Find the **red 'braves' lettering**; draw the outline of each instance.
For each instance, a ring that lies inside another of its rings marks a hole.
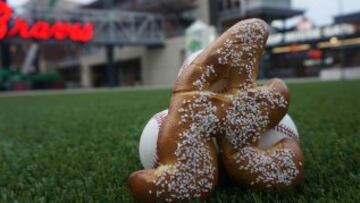
[[[24,20],[20,18],[16,18],[14,22],[14,26],[9,30],[8,35],[10,37],[14,37],[18,35],[22,38],[25,39],[26,39],[30,38],[29,27],[29,26]]]
[[[55,39],[58,40],[62,40],[66,39],[69,35],[69,30],[71,29],[71,25],[69,23],[57,22],[52,26],[51,30],[52,28],[51,32],[52,32]]]
[[[75,41],[89,41],[93,36],[93,31],[92,33],[93,27],[94,26],[90,23],[83,24],[83,25],[79,23],[75,23],[74,25],[73,23],[70,34],[70,38]]]
[[[0,40],[4,39],[6,36],[11,37],[19,37],[25,39],[47,40],[51,39],[62,40],[69,39],[74,41],[85,42],[90,41],[93,37],[93,23],[77,23],[61,22],[61,21],[51,24],[45,21],[37,21],[31,25],[21,18],[17,17],[13,22],[13,26],[9,28],[8,24],[13,12],[11,8],[4,2],[0,1]]]
[[[1,1],[0,4],[0,39],[3,39],[5,36],[8,30],[8,29],[7,25],[6,25],[12,14],[12,9],[9,8],[6,3]]]

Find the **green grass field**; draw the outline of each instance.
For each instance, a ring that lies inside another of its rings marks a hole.
[[[132,198],[127,186],[127,178],[130,173],[141,168],[138,152],[138,143],[140,134],[148,119],[155,113],[167,107],[171,94],[169,90],[157,91],[122,91],[106,93],[76,94],[44,96],[4,97],[0,98],[0,202],[133,202]],[[360,202],[360,110],[360,81],[337,82],[294,84],[289,85],[292,97],[289,112],[297,124],[301,138],[301,144],[305,158],[305,179],[299,186],[282,193],[275,192],[263,193],[243,189],[231,184],[220,183],[209,202],[354,202]]]

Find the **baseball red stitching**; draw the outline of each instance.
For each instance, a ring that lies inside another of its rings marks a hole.
[[[167,113],[163,112],[159,112],[161,113],[157,113],[154,117],[154,118],[157,122],[159,130],[161,126],[167,116]]]
[[[283,133],[288,136],[292,138],[296,141],[297,141],[298,143],[299,139],[294,131],[290,128],[283,124],[280,124],[276,126],[275,127],[274,129],[279,132]]]
[[[167,113],[163,112],[159,112],[161,113],[157,113],[153,118],[156,120],[158,127],[159,131],[161,127],[161,126],[165,120],[167,116]],[[153,163],[152,168],[156,167],[158,163],[157,149],[157,145],[156,143],[155,149],[155,153],[153,159]]]

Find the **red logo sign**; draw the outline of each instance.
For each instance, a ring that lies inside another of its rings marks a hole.
[[[14,11],[4,2],[0,1],[0,40],[4,39],[6,36],[11,37],[19,37],[25,39],[47,40],[51,39],[62,40],[69,39],[73,41],[84,42],[90,41],[93,37],[93,27],[94,27],[92,23],[75,23],[65,22],[59,21],[51,24],[45,21],[38,21],[30,25],[30,24],[23,19],[19,17],[15,18],[13,26],[9,27],[8,23]]]

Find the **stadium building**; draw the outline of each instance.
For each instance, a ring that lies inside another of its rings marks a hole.
[[[175,80],[180,66],[191,48],[195,50],[201,48],[189,43],[187,37],[187,29],[195,25],[201,25],[210,32],[212,28],[220,33],[241,19],[252,17],[260,18],[272,25],[272,32],[261,64],[260,77],[317,77],[334,67],[355,67],[360,65],[359,58],[360,43],[359,32],[359,14],[353,14],[335,17],[334,24],[322,27],[317,27],[308,19],[304,17],[297,25],[288,27],[287,22],[289,18],[302,16],[302,10],[292,8],[290,0],[137,0],[125,0],[119,1],[99,0],[85,6],[62,4],[61,0],[49,12],[58,19],[74,19],[84,21],[94,21],[96,40],[83,43],[39,43],[33,40],[31,43],[13,42],[10,48],[14,59],[12,65],[19,69],[26,70],[25,64],[33,64],[33,71],[30,67],[27,72],[48,72],[55,71],[61,74],[66,87],[83,87],[88,88],[110,86],[171,86]],[[28,3],[24,10],[28,10],[33,19],[41,19],[50,14],[42,15],[37,15],[36,9],[47,9],[48,0],[35,0]],[[106,21],[114,21],[113,25]],[[65,10],[69,12],[55,12]]]
[[[360,13],[347,14],[349,15],[336,16],[333,24],[320,27],[316,27],[310,20],[305,18],[294,27],[286,32],[280,33],[273,33],[268,40],[267,53],[267,57],[262,69],[267,77],[325,77],[329,74],[336,78],[340,77],[341,69],[346,69],[349,73],[349,78],[354,77],[359,77],[360,55]]]
[[[219,33],[239,20],[250,17],[256,17],[261,18],[270,23],[275,20],[284,20],[291,17],[302,14],[301,10],[291,9],[291,0],[238,0],[224,1],[220,0],[198,1],[191,0],[177,1],[122,1],[115,4],[114,8],[121,10],[140,12],[159,13],[164,16],[164,21],[165,39],[163,45],[152,47],[139,45],[133,46],[116,47],[114,56],[115,66],[116,84],[124,86],[140,85],[167,86],[173,84],[182,62],[186,56],[186,40],[185,31],[191,24],[197,20],[215,27]],[[66,63],[57,67],[64,73],[75,73],[82,87],[92,87],[105,86],[107,83],[107,62],[105,49],[100,47],[91,53],[82,55],[70,66]],[[87,8],[96,9],[102,9],[106,8],[104,1],[97,1],[85,7]]]

